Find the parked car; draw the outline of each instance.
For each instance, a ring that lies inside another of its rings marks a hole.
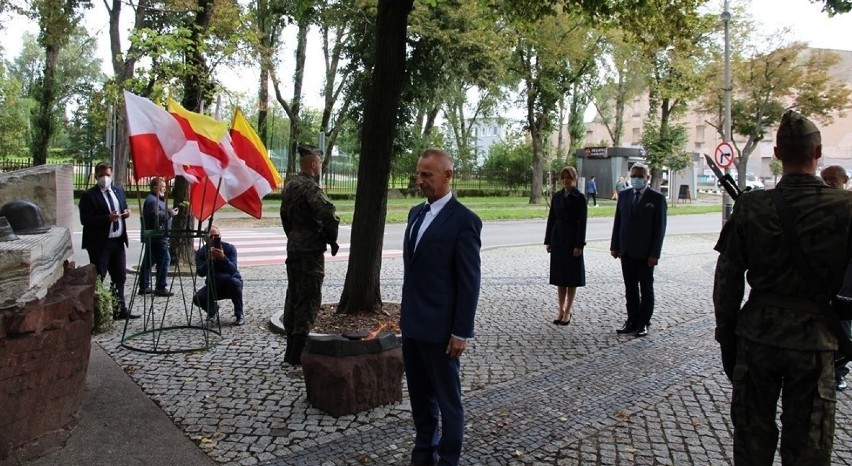
[[[765,187],[764,183],[758,178],[752,174],[746,174],[746,186],[752,190],[759,189],[764,189]]]

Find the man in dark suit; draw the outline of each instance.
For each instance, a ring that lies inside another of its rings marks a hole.
[[[129,314],[125,301],[126,263],[126,248],[128,244],[126,221],[130,214],[124,190],[112,184],[112,166],[106,162],[100,162],[95,169],[97,185],[84,192],[79,202],[80,221],[83,227],[82,238],[82,247],[88,251],[90,263],[94,264],[102,281],[109,272],[118,302],[119,312],[114,315],[115,319],[137,318],[141,316]]]
[[[649,187],[650,174],[647,166],[636,164],[630,169],[630,183],[632,188],[619,192],[613,228],[610,251],[613,258],[620,258],[626,291],[627,319],[622,327],[616,331],[620,334],[633,333],[638,337],[647,336],[654,306],[653,271],[658,262],[665,234],[667,217],[667,206],[665,196]]]
[[[462,447],[464,423],[464,412],[461,401],[460,357],[466,346],[466,340],[473,337],[474,320],[480,287],[480,235],[482,224],[479,218],[456,199],[449,190],[453,170],[452,161],[448,153],[440,149],[431,148],[424,151],[417,164],[416,183],[428,201],[411,209],[403,242],[404,277],[400,326],[408,389],[416,433],[411,459],[411,465],[454,465],[458,463]],[[441,422],[440,436],[438,427],[439,417]]]

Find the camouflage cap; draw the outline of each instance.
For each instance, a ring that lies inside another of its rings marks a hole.
[[[300,157],[304,157],[308,155],[315,155],[322,156],[322,151],[318,147],[310,145],[299,145],[297,149]]]
[[[785,139],[792,139],[801,138],[815,133],[819,133],[819,130],[813,122],[799,113],[792,110],[787,110],[782,117],[776,136],[776,140]]]

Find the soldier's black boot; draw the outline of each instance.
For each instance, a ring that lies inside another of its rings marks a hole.
[[[295,365],[301,365],[301,355],[306,343],[307,339],[307,335],[294,335],[290,338],[292,338],[293,347],[290,359],[287,361]]]
[[[287,334],[286,339],[286,348],[284,358],[285,362],[286,362],[290,363],[291,359],[292,352],[293,346],[292,336]]]

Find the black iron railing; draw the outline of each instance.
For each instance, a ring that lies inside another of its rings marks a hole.
[[[490,171],[481,169],[455,171],[452,181],[452,191],[462,192],[468,195],[495,195],[528,194],[531,186],[531,176],[530,172],[520,173],[511,173],[507,171]],[[355,194],[358,180],[357,167],[350,166],[336,167],[332,165],[331,170],[323,174],[322,179],[323,188],[329,194],[345,196]],[[73,170],[73,185],[75,192],[87,189],[95,184],[94,173],[94,162],[71,162],[49,161],[48,164],[64,164],[71,165]],[[391,173],[388,185],[389,190],[396,191],[403,195],[413,194],[416,189],[414,175],[407,173]],[[0,159],[0,173],[32,167],[32,159]],[[127,191],[148,192],[150,178],[134,179],[131,174],[122,184]]]

